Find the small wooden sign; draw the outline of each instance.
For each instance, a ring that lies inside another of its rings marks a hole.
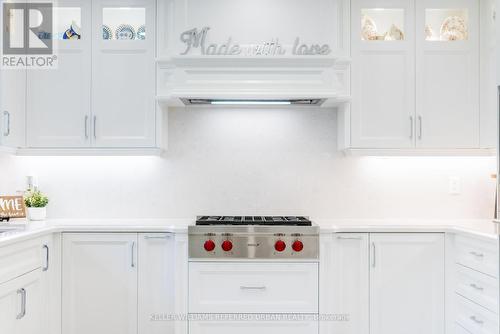
[[[0,220],[7,220],[7,221],[11,218],[26,218],[26,209],[23,196],[0,196]]]

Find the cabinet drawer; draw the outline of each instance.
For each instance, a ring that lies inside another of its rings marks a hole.
[[[42,243],[40,239],[34,239],[10,245],[4,247],[0,247],[0,283],[10,280],[39,268],[42,266]]]
[[[456,262],[465,266],[476,270],[494,277],[498,277],[498,245],[493,241],[480,240],[472,238],[460,236],[456,236]]]
[[[456,274],[456,284],[455,291],[459,294],[469,299],[493,312],[498,313],[498,280],[494,278],[457,264],[455,272]]]
[[[498,326],[498,315],[485,309],[457,294],[455,295],[456,305],[456,309],[455,322],[472,334],[498,334],[499,329]]]
[[[318,263],[257,263],[253,262],[241,263],[190,262],[189,267],[189,313],[318,313]]]
[[[257,333],[262,334],[275,334],[279,333],[294,334],[313,334],[318,333],[318,321],[269,321],[263,320],[261,321],[190,321],[189,326],[189,333],[192,334],[253,334]]]

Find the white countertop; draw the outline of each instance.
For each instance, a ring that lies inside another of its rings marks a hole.
[[[157,232],[187,234],[187,226],[193,223],[193,219],[63,219],[59,220],[49,220],[42,222],[34,222],[16,221],[13,225],[25,225],[25,229],[21,230],[0,234],[0,247],[24,240],[40,237],[51,233],[68,232]],[[482,220],[387,220],[355,220],[341,219],[329,220],[314,220],[320,227],[322,233],[398,233],[412,232],[414,233],[433,232],[466,234],[490,240],[498,240],[499,237],[495,230],[495,225],[492,221]]]

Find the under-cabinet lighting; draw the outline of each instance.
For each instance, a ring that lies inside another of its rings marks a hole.
[[[313,106],[317,106],[321,105],[324,101],[324,99],[301,99],[279,100],[253,100],[219,99],[209,99],[187,98],[181,98],[181,101],[186,105],[266,105],[270,106],[275,105],[292,105]]]

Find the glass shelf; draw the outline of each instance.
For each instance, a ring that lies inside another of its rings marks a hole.
[[[400,8],[363,8],[361,11],[361,39],[367,41],[391,41],[404,40],[404,22],[405,10]]]
[[[135,7],[115,7],[113,8],[103,8],[103,13],[102,38],[105,40],[146,40],[146,12],[145,8]]]
[[[425,9],[425,39],[428,41],[453,41],[468,40],[468,9]]]

